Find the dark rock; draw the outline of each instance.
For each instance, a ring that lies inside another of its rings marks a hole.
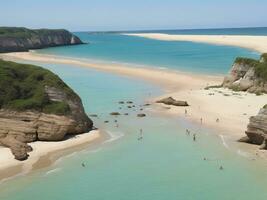
[[[169,97],[156,101],[156,103],[162,103],[167,105],[180,106],[189,106],[187,102],[185,101],[180,101],[176,100],[171,97]]]
[[[124,101],[120,101],[117,103],[121,104],[124,104]]]
[[[98,117],[98,115],[96,114],[92,114],[88,116],[92,117]]]
[[[251,142],[248,136],[245,136],[241,138],[237,141],[239,142],[246,143],[251,143]]]
[[[118,112],[111,112],[110,115],[117,116],[121,114]]]
[[[137,114],[137,117],[145,117],[146,115],[147,114],[139,113],[141,114]]]
[[[133,104],[133,102],[132,101],[128,101],[125,103],[129,104]]]

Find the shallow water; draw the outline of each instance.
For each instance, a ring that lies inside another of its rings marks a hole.
[[[161,41],[137,37],[114,34],[99,34],[77,33],[78,36],[85,42],[89,42],[89,44],[75,46],[51,48],[40,50],[37,51],[41,53],[86,59],[101,60],[99,61],[126,63],[149,66],[155,68],[178,70],[186,71],[189,72],[215,74],[224,74],[229,71],[233,62],[237,56],[242,56],[254,58],[259,58],[259,54],[253,51],[248,50],[236,47],[211,45],[198,43],[170,41]]]
[[[241,199],[255,199],[259,200],[267,198],[267,192],[265,187],[267,183],[266,163],[257,159],[251,160],[256,156],[247,153],[234,142],[230,142],[225,137],[204,128],[199,124],[194,124],[184,119],[176,117],[158,116],[146,107],[144,111],[139,111],[141,105],[149,98],[160,95],[163,91],[159,88],[144,81],[122,77],[75,66],[48,64],[40,64],[56,73],[81,96],[87,114],[97,114],[99,118],[92,118],[97,126],[109,133],[111,138],[94,149],[89,148],[79,152],[75,152],[59,160],[51,167],[37,171],[27,176],[22,176],[2,184],[0,190],[0,199],[11,200],[21,200],[32,199],[45,200],[49,199],[64,200],[71,200],[75,199],[84,200],[92,199],[97,200],[114,200],[125,199],[129,200],[196,199],[210,200]],[[90,45],[57,48],[44,50],[39,52],[63,56],[121,62],[154,66],[195,72],[224,73],[229,70],[229,66],[236,55],[246,55],[258,57],[256,53],[238,48],[176,42],[163,42],[139,38],[116,35],[88,35],[84,33],[79,33],[83,39],[92,41]],[[117,103],[122,100],[133,100],[136,107],[131,109]],[[118,111],[122,113],[129,113],[129,116],[112,117],[108,114],[113,111]],[[148,116],[144,118],[137,118],[136,113],[145,112]],[[140,129],[143,129],[144,136],[143,140],[138,140]],[[197,142],[192,141],[192,133],[197,134]],[[191,136],[185,134],[186,128],[191,130]],[[118,121],[119,127],[116,127],[114,120]],[[85,163],[86,167],[82,167],[80,163]],[[223,166],[223,170],[219,170],[220,166]],[[109,120],[107,124],[102,122]]]
[[[225,147],[220,137],[198,125],[193,124],[183,119],[172,117],[158,116],[146,110],[147,117],[141,119],[136,117],[137,111],[118,104],[118,100],[133,100],[137,107],[147,98],[161,93],[160,89],[144,82],[124,78],[83,68],[60,65],[45,65],[50,69],[55,72],[61,77],[76,91],[81,95],[87,112],[98,114],[99,118],[94,119],[97,125],[111,134],[112,138],[100,145],[95,149],[86,149],[61,159],[48,169],[39,170],[28,176],[20,177],[2,184],[0,191],[0,199],[15,200],[37,199],[42,200],[52,199],[63,200],[69,200],[78,199],[83,200],[92,199],[96,200],[115,199],[143,200],[148,199],[206,199],[265,199],[267,195],[265,188],[267,182],[266,165],[260,161],[251,161],[252,155],[248,157],[240,156],[235,148],[230,145],[230,149]],[[129,112],[130,116],[120,116],[116,118],[109,116],[109,111]],[[190,129],[192,133],[197,133],[197,142],[192,141],[192,136],[185,135],[185,129]],[[138,141],[140,128],[143,129],[144,136],[143,140]],[[119,128],[115,127],[114,119],[118,120]],[[103,124],[103,120],[110,120],[109,124]],[[80,163],[85,163],[86,167],[82,167]],[[219,171],[220,166],[225,168]],[[118,106],[122,106],[121,111]]]

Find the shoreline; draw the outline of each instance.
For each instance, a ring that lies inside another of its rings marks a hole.
[[[267,51],[267,36],[255,36],[233,35],[176,35],[157,33],[134,33],[132,34],[124,34],[122,35],[141,37],[149,39],[159,40],[166,41],[185,41],[190,42],[205,43],[218,45],[231,46],[240,47],[252,50],[254,50],[260,53],[266,53]]]
[[[33,52],[21,52],[17,53],[8,53],[0,54],[0,58],[12,61],[13,60],[19,60],[39,62],[44,63],[48,63],[72,65],[93,69],[99,71],[107,72],[124,76],[129,77],[139,78],[143,80],[147,80],[158,85],[162,86],[168,90],[174,91],[180,89],[178,90],[191,89],[198,88],[199,86],[204,87],[208,85],[214,85],[219,83],[223,80],[223,76],[215,75],[207,75],[201,74],[199,75],[187,72],[172,70],[147,68],[143,68],[138,65],[130,65],[133,66],[139,66],[137,67],[129,67],[125,64],[111,63],[103,62],[105,63],[94,62],[80,59],[64,58],[57,56],[52,56],[44,54],[40,54]]]
[[[266,95],[258,96],[243,92],[234,92],[227,89],[220,88],[207,90],[203,89],[208,85],[216,85],[221,84],[223,77],[219,76],[190,74],[176,71],[145,68],[134,68],[126,67],[122,64],[94,63],[88,62],[81,60],[76,60],[69,58],[63,58],[54,56],[42,55],[30,52],[25,53],[16,53],[0,54],[0,57],[9,60],[13,60],[17,61],[21,60],[28,61],[32,61],[44,63],[63,64],[89,68],[95,70],[112,73],[131,78],[135,78],[147,81],[158,85],[165,90],[164,95],[150,100],[152,104],[152,111],[161,114],[175,115],[176,116],[183,117],[195,123],[200,123],[200,118],[203,118],[203,126],[213,129],[218,136],[223,135],[231,137],[231,141],[235,141],[245,135],[246,127],[250,116],[256,115],[261,107],[266,104]],[[186,108],[188,113],[185,117],[185,107],[180,107],[168,106],[160,104],[155,104],[154,101],[167,96],[171,96],[179,100],[186,100],[191,105]],[[252,152],[258,151],[258,147],[251,145],[245,145],[247,151]],[[52,151],[49,156],[43,158],[45,163],[49,162],[49,157],[56,155]],[[33,168],[42,168],[43,164],[39,162],[40,166],[32,164]],[[220,119],[220,123],[215,122],[218,117]],[[19,167],[13,170],[19,170]],[[262,156],[266,156],[264,152]],[[51,160],[50,164],[54,162]]]
[[[138,78],[150,82],[159,86],[164,90],[164,95],[149,100],[155,105],[153,106],[157,112],[163,112],[184,117],[185,107],[168,106],[154,103],[155,101],[165,97],[171,96],[179,100],[184,100],[189,102],[190,106],[186,108],[188,112],[186,118],[190,119],[191,121],[199,123],[201,118],[203,118],[203,125],[212,128],[223,130],[227,134],[235,137],[240,136],[240,137],[245,136],[245,132],[249,117],[257,114],[260,108],[266,104],[266,94],[259,96],[244,92],[235,92],[225,88],[214,88],[207,90],[203,89],[209,85],[217,85],[221,84],[223,80],[223,76],[201,75],[191,74],[178,71],[143,68],[134,68],[126,67],[122,64],[93,63],[80,60],[67,59],[59,57],[46,55],[41,55],[36,53],[29,52],[25,53],[14,53],[2,54],[2,57],[9,59],[16,59],[49,63],[64,64],[73,65],[116,74],[132,78]],[[215,122],[218,117],[222,123]],[[167,110],[166,107],[172,108]]]
[[[11,152],[8,148],[2,147],[0,149],[1,156],[0,161],[1,164],[0,169],[0,183],[10,179],[14,177],[27,174],[33,171],[41,169],[49,166],[55,162],[59,158],[70,153],[70,152],[74,152],[84,148],[85,146],[97,144],[104,140],[107,136],[98,130],[94,130],[87,133],[80,134],[78,135],[72,136],[62,141],[54,142],[49,142],[37,141],[32,143],[28,143],[33,147],[33,151],[29,153],[29,158],[24,161],[19,161],[15,160]]]

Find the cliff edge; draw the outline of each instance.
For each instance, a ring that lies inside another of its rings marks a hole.
[[[229,75],[225,77],[222,86],[225,87],[232,89],[236,91],[245,91],[258,94],[263,93],[267,93],[267,53],[263,54],[262,53],[260,60],[256,60],[247,58],[237,58],[234,63]]]
[[[79,134],[87,132],[91,130],[93,126],[93,122],[88,117],[85,113],[80,97],[57,76],[48,70],[36,66],[0,60],[0,145],[9,147],[17,160],[24,160],[28,158],[28,152],[33,149],[26,143],[37,141],[59,141],[64,139],[67,134]]]
[[[259,113],[255,116],[250,117],[250,120],[245,133],[248,135],[240,140],[242,142],[253,143],[251,144],[261,145],[260,148],[263,149],[267,149],[267,105],[260,109]]]
[[[33,30],[25,28],[9,27],[0,27],[0,53],[14,52],[18,52],[27,51],[33,49],[39,49],[49,47],[61,46],[66,45],[71,45],[84,44],[79,38],[68,31],[63,29],[54,29],[56,30],[48,29],[37,29]]]

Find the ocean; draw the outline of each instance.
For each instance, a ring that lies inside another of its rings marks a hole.
[[[21,200],[32,199],[45,200],[49,199],[62,200],[86,200],[90,199],[97,200],[156,200],[171,199],[196,200],[255,199],[259,200],[267,198],[266,186],[267,182],[266,162],[259,160],[251,160],[254,156],[244,151],[238,143],[229,141],[227,137],[180,117],[161,116],[151,112],[149,107],[145,108],[146,118],[137,118],[136,114],[141,112],[140,109],[147,99],[158,96],[164,93],[162,89],[148,82],[71,65],[34,63],[38,64],[56,73],[79,94],[83,101],[85,109],[88,114],[97,114],[99,118],[93,118],[96,125],[110,135],[111,138],[94,148],[85,149],[62,158],[50,167],[36,171],[26,176],[21,176],[1,184],[0,193],[0,200]],[[40,53],[80,59],[96,60],[102,62],[126,63],[131,67],[151,67],[207,74],[225,74],[231,68],[231,64],[236,56],[246,56],[258,58],[259,54],[255,52],[241,48],[182,42],[166,42],[126,36],[115,34],[90,34],[82,32],[76,34],[86,41],[91,43],[78,46],[51,48],[37,51]],[[134,102],[135,108],[129,108],[125,105],[117,104],[120,100]],[[186,135],[186,128],[197,134],[197,142],[193,141],[192,136]],[[130,114],[117,117],[108,115],[113,111]],[[139,134],[141,128],[145,137],[141,141],[137,139]],[[82,167],[80,163],[85,163],[86,167]],[[116,127],[115,119],[120,126]],[[223,165],[223,170],[218,169]],[[107,119],[110,123],[104,123]]]

